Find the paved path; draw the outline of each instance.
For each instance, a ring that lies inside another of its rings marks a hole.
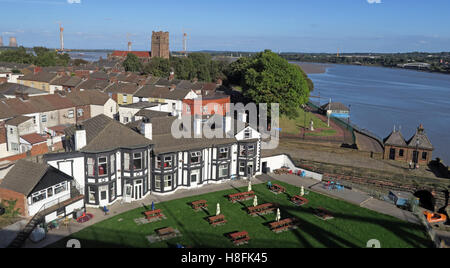
[[[330,191],[324,188],[322,183],[312,179],[299,177],[294,175],[275,175],[271,175],[278,180],[282,181],[295,186],[308,188],[315,192],[321,193],[330,197],[340,199],[377,212],[395,217],[402,220],[417,224],[420,224],[420,220],[412,213],[398,208],[394,205],[387,202],[375,199],[364,193],[359,191],[346,189],[339,191]]]
[[[0,248],[4,248],[8,246],[15,238],[20,231],[25,228],[26,225],[28,221],[26,220],[21,220],[0,230]]]
[[[367,136],[354,131],[354,132],[356,139],[356,143],[358,147],[359,150],[367,152],[382,153],[384,152],[384,150],[380,143],[379,143],[374,139]]]

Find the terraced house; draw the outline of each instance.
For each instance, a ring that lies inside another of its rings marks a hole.
[[[16,80],[19,84],[38,89],[49,92],[51,92],[51,87],[49,86],[53,83],[52,82],[59,78],[59,75],[55,73],[40,72],[36,72],[34,73],[28,74],[21,77]]]

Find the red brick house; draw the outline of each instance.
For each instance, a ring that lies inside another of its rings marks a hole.
[[[416,133],[408,140],[405,140],[403,136],[400,131],[394,130],[388,137],[384,139],[384,159],[400,161],[408,163],[412,163],[421,165],[428,165],[432,158],[432,152],[434,151],[434,147],[425,133],[423,125],[420,125],[417,129]]]

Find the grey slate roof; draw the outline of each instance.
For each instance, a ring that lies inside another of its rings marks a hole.
[[[16,92],[19,93],[24,93],[29,95],[48,94],[48,92],[44,91],[34,88],[19,84],[11,83],[3,83],[5,84],[0,84],[0,92],[1,94],[13,96]]]
[[[129,149],[145,147],[151,145],[152,141],[137,133],[126,126],[102,114],[87,120],[82,123],[81,124],[86,131],[87,145],[80,151],[91,153],[105,152],[121,148],[129,148]],[[66,135],[73,136],[76,130],[76,126],[66,129]]]
[[[328,103],[322,106],[321,109],[326,110],[335,110],[346,111],[350,111],[348,107],[342,103],[338,102],[330,102],[332,103]]]
[[[146,85],[137,91],[134,95],[135,97],[150,98],[168,99],[173,100],[183,100],[186,96],[191,90],[192,89],[181,88],[169,89],[171,88],[165,86],[163,87],[156,86],[150,85]]]
[[[154,111],[152,110],[143,109],[134,115],[137,116],[141,116],[145,117],[149,119],[161,117],[167,117],[171,116],[171,113],[167,112]]]
[[[420,126],[417,130],[415,134],[407,143],[409,147],[414,148],[419,147],[417,148],[429,150],[434,150],[434,148],[431,142],[425,133],[425,132],[422,126]],[[417,145],[418,142],[418,147]]]
[[[406,141],[400,131],[393,131],[384,141],[385,145],[390,145],[394,146],[407,147]]]
[[[6,121],[5,124],[8,125],[13,126],[17,126],[27,121],[33,119],[30,117],[20,115],[12,119]]]
[[[33,81],[40,82],[44,82],[49,83],[56,79],[58,76],[58,75],[54,73],[40,72],[36,74],[31,74],[20,77],[18,80]]]
[[[28,196],[46,173],[48,169],[48,165],[46,164],[34,163],[29,161],[23,160],[18,160],[15,165],[8,173],[5,177],[0,185],[0,188],[8,189]]]

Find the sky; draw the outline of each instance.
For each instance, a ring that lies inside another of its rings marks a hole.
[[[206,50],[229,51],[261,51],[267,48],[277,52],[337,53],[372,52],[401,52],[420,51],[433,52],[450,51],[450,22],[449,18],[450,1],[446,0],[230,0],[223,1],[213,0],[46,0],[0,0],[0,34],[6,44],[12,35],[17,38],[19,44],[26,47],[43,46],[54,48],[59,47],[59,22],[63,23],[65,47],[75,49],[127,49],[128,37],[133,43],[133,50],[142,50],[149,51],[152,31],[170,31],[170,48],[173,52],[182,50],[182,32],[188,32],[188,51]]]

